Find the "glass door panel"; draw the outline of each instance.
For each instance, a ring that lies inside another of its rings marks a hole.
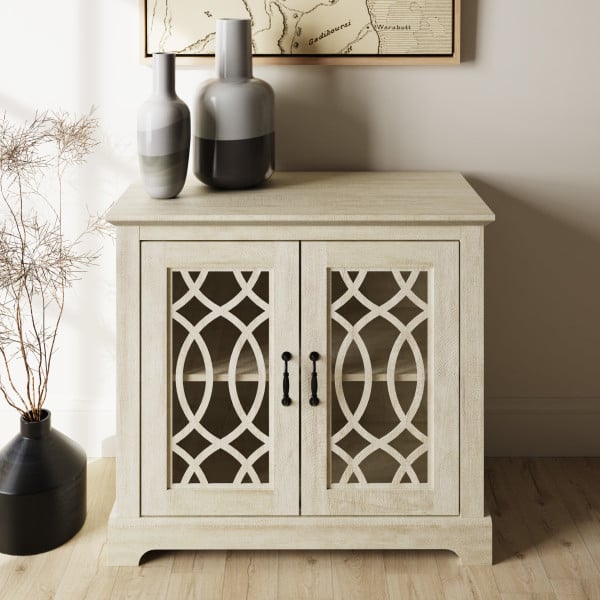
[[[380,484],[427,483],[429,439],[427,429],[427,349],[429,308],[427,303],[428,271],[387,271],[331,269],[330,274],[330,289],[332,390],[330,459],[331,463],[330,483],[332,487],[355,483]]]
[[[195,484],[235,484],[257,486],[270,483],[268,364],[271,314],[268,271],[202,271],[171,270],[170,324],[172,389],[170,410],[171,434],[171,482],[173,486]]]

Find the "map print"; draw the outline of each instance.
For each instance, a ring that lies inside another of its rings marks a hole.
[[[214,55],[215,43],[215,19],[220,18],[250,18],[252,22],[254,55],[335,55],[346,54],[369,55],[451,55],[453,51],[453,0],[147,0],[146,11],[147,54],[162,51],[177,52],[184,55]]]

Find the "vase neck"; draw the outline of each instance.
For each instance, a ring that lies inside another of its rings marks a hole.
[[[20,432],[23,437],[36,439],[37,438],[41,438],[48,434],[51,428],[51,415],[50,411],[43,409],[41,413],[41,421],[27,421],[22,417],[20,421]]]
[[[155,53],[153,56],[153,76],[154,94],[160,96],[175,97],[175,53]]]
[[[220,78],[238,80],[252,78],[252,56],[251,23],[250,19],[217,19],[217,32],[216,51],[215,55],[217,76]]]

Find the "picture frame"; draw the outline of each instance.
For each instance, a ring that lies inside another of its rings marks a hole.
[[[254,64],[317,65],[377,65],[452,65],[460,63],[460,32],[461,0],[329,0],[330,7],[321,0],[274,0],[269,6],[278,9],[269,16],[269,27],[260,29],[252,43],[272,52],[254,51]],[[244,17],[243,6],[250,11],[254,2],[262,10],[267,5],[263,0],[140,0],[140,34],[142,62],[150,63],[153,52],[165,51],[177,52],[179,65],[198,66],[213,63],[214,36],[210,23],[220,17]],[[273,23],[272,14],[286,12],[289,21],[282,17],[284,25]],[[283,35],[277,39],[279,31],[291,29],[291,23],[294,27],[294,34],[282,42]],[[258,21],[265,23],[264,14],[252,14],[253,29],[258,29]],[[291,6],[316,7],[305,12],[286,8],[285,3]],[[355,12],[347,12],[350,6]],[[353,46],[352,39],[359,41]],[[372,52],[376,44],[377,52]],[[366,49],[370,52],[358,52]]]

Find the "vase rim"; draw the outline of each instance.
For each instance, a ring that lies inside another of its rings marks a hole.
[[[47,409],[42,409],[41,414],[41,420],[37,421],[26,421],[22,415],[20,419],[20,432],[24,437],[33,438],[40,438],[51,430],[51,412]]]

